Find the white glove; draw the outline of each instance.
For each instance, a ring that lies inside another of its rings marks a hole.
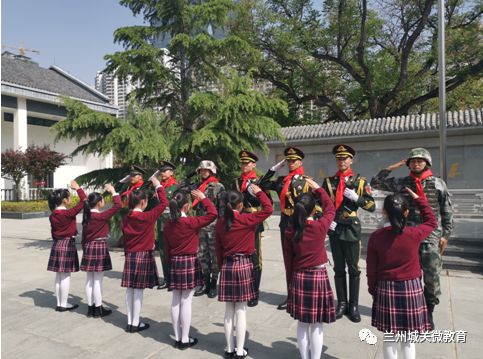
[[[285,159],[281,161],[276,164],[270,168],[270,170],[276,172],[278,171],[285,166],[286,161]]]
[[[252,196],[255,197],[256,197],[256,196],[253,191],[251,187],[251,186],[248,185],[247,188],[248,193]]]
[[[332,221],[329,227],[329,228],[331,231],[335,231],[336,227],[337,227],[337,223],[334,221]]]
[[[360,198],[359,197],[356,192],[352,189],[346,188],[344,191],[343,195],[350,200],[354,202],[358,202],[356,201]]]

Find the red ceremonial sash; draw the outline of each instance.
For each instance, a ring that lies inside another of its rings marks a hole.
[[[292,178],[296,175],[302,175],[304,174],[304,170],[303,165],[295,170],[289,173],[284,179],[284,183],[280,196],[281,211],[283,212],[285,208],[285,203],[286,197]]]
[[[177,184],[177,182],[175,178],[173,177],[171,177],[165,181],[162,182],[163,187],[166,188],[171,186]]]
[[[136,189],[141,187],[143,185],[144,181],[141,179],[135,184],[129,187],[126,191],[121,194],[121,198],[126,196],[125,203],[126,204],[128,204],[131,193]]]
[[[420,197],[426,199],[427,199],[422,186],[422,181],[429,177],[434,175],[433,174],[432,172],[429,168],[422,173],[420,177],[418,177],[411,172],[410,173],[410,177],[415,181],[416,187],[416,194]]]
[[[210,177],[203,181],[199,187],[198,190],[199,190],[204,193],[209,183],[214,182],[219,182],[219,181],[216,177],[212,176],[210,176]],[[192,204],[192,207],[194,207],[198,204],[198,200],[195,199]]]
[[[353,176],[353,172],[352,169],[349,169],[343,173],[339,171],[334,176],[339,177],[339,181],[338,186],[336,191],[335,208],[338,209],[342,203],[343,201],[344,195],[344,191],[346,187],[345,178],[348,177]]]
[[[253,171],[251,171],[247,173],[242,173],[241,178],[242,178],[242,182],[240,190],[241,192],[245,192],[247,187],[248,180],[251,179],[256,179],[257,177],[256,172],[252,170]]]

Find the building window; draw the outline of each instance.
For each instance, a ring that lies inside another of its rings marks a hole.
[[[50,127],[54,125],[58,121],[41,118],[29,116],[27,118],[27,124],[32,125],[34,125],[46,127]],[[14,117],[13,113],[4,112],[4,121],[7,122],[12,122],[14,121]]]
[[[13,114],[13,113],[4,112],[4,121],[7,122],[13,122],[14,117]]]

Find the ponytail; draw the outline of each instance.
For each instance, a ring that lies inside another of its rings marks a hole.
[[[88,195],[87,201],[84,202],[83,218],[82,225],[87,225],[90,220],[91,216],[91,209],[95,207],[103,198],[100,193],[96,192],[94,192]]]
[[[188,203],[188,197],[182,192],[177,192],[169,202],[170,217],[173,221],[177,221],[181,216],[181,210],[183,206],[187,203]]]
[[[234,215],[233,211],[239,204],[243,202],[243,195],[240,191],[230,190],[225,193],[224,200],[224,212],[223,216],[226,223],[225,227],[226,231],[230,230],[234,221]]]
[[[408,206],[407,202],[404,197],[400,194],[393,195],[389,195],[385,198],[384,203],[384,209],[387,215],[388,219],[391,224],[392,228],[392,232],[396,234],[401,234],[406,226],[407,219],[404,214],[408,210]]]
[[[146,192],[142,189],[137,188],[129,195],[128,202],[128,206],[131,211],[137,206],[141,203],[142,200],[147,200],[147,196]]]
[[[49,208],[52,212],[57,206],[61,205],[64,199],[69,198],[70,194],[69,190],[67,189],[56,189],[50,193],[48,197],[48,202]]]
[[[312,212],[315,207],[315,200],[313,196],[309,193],[305,193],[300,196],[295,204],[294,213],[294,224],[293,224],[295,232],[293,239],[298,242],[302,239],[307,225],[307,218]]]

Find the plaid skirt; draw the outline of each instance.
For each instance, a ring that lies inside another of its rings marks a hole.
[[[196,253],[191,255],[178,255],[172,256],[170,261],[169,284],[168,291],[176,290],[181,290],[192,289],[203,284],[203,279],[201,265]]]
[[[307,268],[294,272],[289,290],[287,305],[287,312],[295,319],[305,323],[330,323],[335,321],[336,317],[333,292],[331,288],[326,268]]]
[[[222,302],[246,302],[256,298],[257,296],[254,285],[254,275],[252,257],[251,255],[236,255],[225,257],[221,269],[220,280],[218,294],[218,300]]]
[[[78,255],[75,243],[75,237],[70,237],[68,238],[60,238],[58,239],[54,238],[49,257],[47,270],[55,272],[75,272],[79,271],[79,262]]]
[[[131,252],[125,253],[125,261],[121,284],[122,287],[126,287],[138,289],[152,288],[159,285],[159,279],[156,265],[152,251],[140,251],[138,252]]]
[[[100,272],[110,270],[112,269],[112,265],[111,260],[107,246],[106,238],[97,238],[97,239],[86,242],[83,248],[83,254],[80,267],[80,270],[90,272]]]
[[[372,319],[371,324],[379,330],[383,332],[389,332],[426,331],[430,330],[430,326],[424,294],[420,278],[403,281],[378,281],[376,286],[372,309]]]

